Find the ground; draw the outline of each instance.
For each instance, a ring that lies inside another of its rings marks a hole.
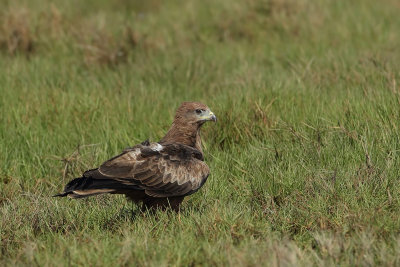
[[[16,0],[0,2],[0,266],[31,265],[44,266],[83,265],[188,266],[211,265],[239,266],[380,265],[400,265],[400,137],[399,132],[400,110],[400,5],[398,0],[333,0],[199,1],[49,0]],[[148,138],[154,142],[166,133],[176,109],[182,101],[200,101],[208,105],[218,117],[218,124],[206,124],[202,133],[205,158],[212,172],[201,191],[186,199],[181,212],[142,213],[121,196],[101,196],[80,200],[58,199],[50,196],[61,191],[66,182],[123,150]]]

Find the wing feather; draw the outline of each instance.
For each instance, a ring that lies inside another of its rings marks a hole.
[[[140,185],[148,195],[155,197],[161,197],[180,196],[190,194],[195,192],[203,185],[209,174],[209,168],[203,160],[202,153],[191,147],[183,145],[177,144],[162,146],[157,143],[152,143],[148,146],[138,145],[107,161],[100,166],[99,172],[106,177],[112,177],[125,180],[131,183]]]

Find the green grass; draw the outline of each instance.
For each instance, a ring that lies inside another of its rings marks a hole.
[[[236,266],[383,265],[400,265],[400,134],[399,130],[400,112],[400,6],[396,0],[340,0],[194,1],[149,1],[99,0],[81,1],[18,0],[0,2],[0,265],[58,266],[71,265],[108,266],[113,265],[166,266],[231,265]],[[186,100],[200,101],[208,105],[218,117],[218,124],[207,124],[202,131],[205,155],[212,174],[203,188],[185,201],[181,213],[142,214],[121,196],[102,196],[81,200],[57,199],[49,197],[60,191],[66,182],[128,147],[146,139],[157,140],[165,133],[179,104]]]

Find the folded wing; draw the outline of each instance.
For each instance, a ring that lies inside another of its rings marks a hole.
[[[179,144],[161,145],[157,143],[152,143],[147,146],[139,145],[126,150],[121,154],[107,161],[101,165],[98,171],[104,178],[109,178],[117,180],[126,184],[134,185],[144,190],[147,195],[155,197],[161,197],[182,196],[189,195],[197,191],[205,182],[209,174],[209,169],[203,160],[202,153],[191,147]]]

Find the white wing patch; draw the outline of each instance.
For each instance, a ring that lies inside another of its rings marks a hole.
[[[139,148],[136,148],[136,149],[127,153],[128,156],[130,160],[136,160],[137,157],[141,152]]]
[[[154,151],[161,151],[163,148],[163,146],[158,143],[151,143],[150,148]]]

